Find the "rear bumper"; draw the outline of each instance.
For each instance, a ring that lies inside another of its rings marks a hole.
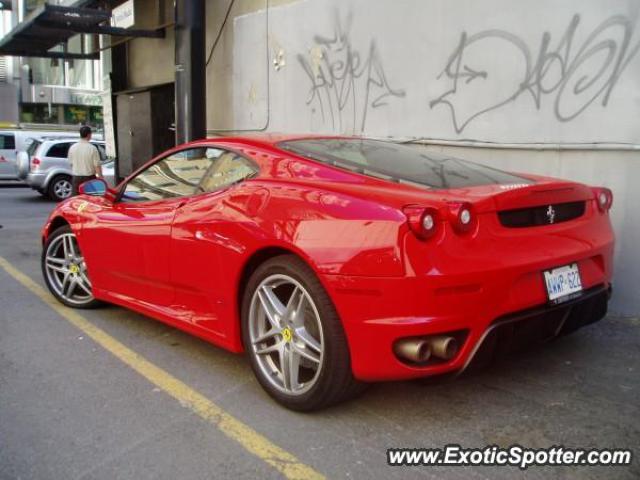
[[[570,257],[561,257],[511,265],[485,272],[470,272],[466,275],[430,275],[398,278],[362,277],[324,274],[323,279],[341,317],[350,346],[352,369],[356,378],[365,381],[395,380],[416,378],[463,370],[476,358],[483,356],[488,344],[502,351],[510,341],[504,332],[510,328],[515,332],[540,331],[545,338],[567,333],[605,316],[611,281],[611,264],[614,244],[610,241],[598,248],[588,250]],[[401,338],[460,332],[465,332],[464,340],[458,353],[452,360],[424,366],[410,365],[397,358],[393,351],[393,344]],[[578,263],[584,289],[579,297],[556,306],[548,304],[542,271],[569,263]]]
[[[525,349],[533,343],[543,342],[564,335],[571,333],[582,327],[601,320],[606,315],[608,302],[611,295],[611,286],[599,285],[583,292],[580,297],[558,305],[545,305],[504,316],[495,320],[486,330],[469,355],[461,371],[471,366],[483,365],[490,362],[494,358],[519,350]]]
[[[47,175],[43,173],[29,173],[24,180],[29,186],[35,189],[41,189],[45,188],[46,181]]]

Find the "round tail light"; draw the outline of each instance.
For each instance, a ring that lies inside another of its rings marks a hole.
[[[612,206],[613,200],[613,195],[611,190],[607,188],[599,188],[595,190],[596,200],[599,210],[604,213],[610,210]]]
[[[459,220],[461,225],[468,225],[471,223],[472,219],[472,215],[470,210],[465,208],[461,210],[459,216]]]
[[[450,219],[452,226],[457,233],[464,234],[473,231],[477,222],[477,218],[470,203],[449,203],[450,211]]]
[[[425,213],[422,217],[422,229],[425,231],[430,232],[434,230],[435,226],[435,219],[433,215],[429,213]]]
[[[426,240],[434,236],[438,232],[439,217],[438,212],[435,208],[416,206],[406,206],[403,210],[407,218],[409,227],[416,236],[417,237],[422,240]]]

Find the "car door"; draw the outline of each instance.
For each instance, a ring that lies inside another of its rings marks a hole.
[[[16,157],[17,155],[15,134],[11,132],[0,132],[0,178],[7,179],[11,179],[16,178],[17,174],[16,163]]]
[[[119,195],[114,202],[104,201],[93,221],[85,222],[82,229],[83,248],[87,250],[87,266],[95,288],[106,290],[125,300],[140,302],[149,306],[170,307],[173,300],[173,288],[170,281],[169,261],[172,221],[176,212],[189,196],[194,195],[196,188],[211,162],[201,156],[201,148],[191,148],[174,152],[160,159],[131,178],[122,187]]]
[[[243,215],[242,205],[236,205],[236,196],[245,200],[247,196],[242,193],[244,181],[258,173],[258,167],[253,161],[225,149],[213,147],[207,149],[206,155],[215,160],[197,190],[202,193],[191,198],[177,211],[173,222],[171,256],[171,272],[172,282],[175,287],[175,304],[179,305],[191,322],[223,337],[227,334],[228,324],[222,321],[233,312],[234,300],[230,300],[229,293],[232,289],[232,280],[226,277],[221,266],[228,254],[242,252],[244,246],[229,234],[225,227],[230,221],[239,224],[247,220]]]

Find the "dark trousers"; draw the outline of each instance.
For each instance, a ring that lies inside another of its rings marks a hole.
[[[73,176],[72,183],[72,196],[78,195],[78,189],[79,185],[87,181],[97,178],[95,174],[90,176]]]

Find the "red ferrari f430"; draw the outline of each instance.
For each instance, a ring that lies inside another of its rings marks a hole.
[[[43,228],[42,271],[52,295],[69,307],[88,308],[105,301],[141,312],[234,352],[247,352],[258,381],[272,397],[292,410],[318,409],[351,397],[368,382],[415,378],[462,371],[471,363],[531,342],[561,336],[604,317],[610,297],[614,240],[609,217],[612,200],[611,190],[546,177],[510,173],[430,152],[423,147],[360,138],[267,136],[209,139],[181,145],[152,160],[111,190],[99,179],[81,185],[81,194],[58,205]]]

